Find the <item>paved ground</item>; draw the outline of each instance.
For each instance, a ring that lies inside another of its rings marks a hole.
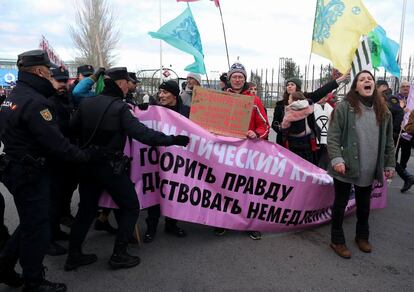
[[[97,253],[99,258],[97,263],[72,272],[63,272],[64,257],[46,257],[45,263],[48,268],[47,277],[51,280],[66,282],[70,291],[414,291],[414,188],[405,194],[398,192],[403,182],[398,178],[394,178],[389,189],[388,207],[386,209],[373,211],[370,218],[371,232],[371,239],[374,249],[372,254],[365,254],[359,251],[353,241],[355,226],[355,215],[346,219],[344,225],[345,231],[352,254],[352,259],[344,260],[335,255],[329,247],[329,224],[314,229],[291,233],[266,233],[261,241],[253,241],[243,232],[230,232],[222,237],[215,237],[210,227],[187,223],[181,223],[190,235],[186,238],[180,239],[164,234],[162,223],[155,241],[140,248],[132,247],[130,252],[141,256],[142,264],[129,270],[110,271],[107,262],[112,250],[113,236],[92,230],[89,234],[84,251]],[[0,190],[6,197],[6,223],[13,229],[18,221],[11,195],[0,184]],[[413,157],[408,168],[414,171]],[[143,211],[139,224],[144,228]],[[15,291],[1,286],[0,291]],[[77,195],[72,208],[76,209]]]

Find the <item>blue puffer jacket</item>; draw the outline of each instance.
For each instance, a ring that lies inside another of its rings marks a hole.
[[[79,82],[74,88],[72,92],[73,101],[72,99],[72,101],[75,107],[77,108],[80,102],[85,98],[93,97],[97,95],[92,89],[93,86],[95,82],[94,80],[88,77],[81,80]]]

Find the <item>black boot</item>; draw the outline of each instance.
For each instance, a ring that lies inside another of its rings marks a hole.
[[[97,257],[96,254],[83,254],[80,248],[76,248],[78,249],[70,249],[68,255],[64,268],[65,271],[70,271],[75,269],[78,267],[91,264],[97,261]]]
[[[19,274],[15,272],[14,267],[16,262],[14,261],[9,260],[5,258],[0,258],[0,283],[3,283],[8,286],[13,287],[18,287],[22,286],[24,282],[22,276]]]
[[[404,180],[404,184],[400,191],[403,193],[409,190],[414,183],[414,176],[412,175],[408,175],[407,179]],[[408,174],[407,170],[406,173]]]
[[[114,269],[129,268],[133,267],[139,264],[140,262],[140,258],[136,256],[133,256],[127,253],[127,245],[129,245],[125,242],[116,242],[115,245],[113,253],[109,261],[109,265]]]
[[[67,286],[63,283],[55,283],[48,281],[44,279],[40,284],[33,284],[35,285],[28,284],[23,287],[22,291],[25,292],[63,292],[67,291]]]
[[[400,191],[403,193],[409,190],[414,183],[414,176],[410,174],[407,170],[401,167],[397,162],[396,167],[396,171],[400,177],[404,180],[404,184]]]

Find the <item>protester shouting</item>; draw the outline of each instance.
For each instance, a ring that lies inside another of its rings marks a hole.
[[[328,151],[331,162],[328,172],[334,178],[335,198],[332,210],[331,240],[330,247],[342,258],[351,258],[351,253],[346,245],[342,226],[346,207],[348,202],[352,185],[355,189],[355,194],[357,219],[355,240],[360,250],[367,253],[371,252],[372,247],[369,241],[369,226],[368,221],[370,210],[370,197],[374,180],[383,183],[384,174],[387,179],[393,177],[395,164],[395,151],[392,136],[392,118],[384,100],[377,92],[373,75],[365,70],[358,73],[352,83],[351,88],[343,101],[337,104],[332,117],[331,124],[328,130]]]
[[[249,88],[249,85],[247,81],[247,73],[244,66],[240,63],[234,63],[231,67],[227,75],[229,80],[229,88],[226,89],[227,92],[253,96],[254,100],[253,109],[249,125],[249,128],[245,136],[249,139],[268,139],[269,129],[270,129],[268,119],[264,108],[259,97],[255,95],[251,95]],[[255,240],[259,240],[262,236],[260,232],[256,231],[247,231],[250,237]],[[215,234],[218,236],[222,235],[226,232],[224,228],[215,228]]]

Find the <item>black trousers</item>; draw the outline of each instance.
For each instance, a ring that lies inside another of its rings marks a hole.
[[[342,226],[343,224],[345,209],[350,196],[351,184],[334,179],[335,197],[334,203],[332,209],[331,239],[333,244],[345,244],[345,238]],[[357,239],[369,239],[369,226],[368,221],[370,210],[370,197],[372,189],[372,186],[361,187],[354,185],[357,213],[356,236]]]
[[[118,226],[117,242],[127,243],[134,230],[139,214],[140,206],[134,186],[128,175],[124,173],[120,175],[114,175],[111,167],[107,164],[91,164],[82,167],[79,189],[80,198],[79,209],[75,219],[75,222],[71,230],[69,250],[80,249],[82,244],[93,221],[96,217],[96,213],[98,209],[98,200],[105,189],[111,196],[114,201],[120,208]]]
[[[19,258],[22,269],[24,279],[27,284],[36,284],[43,280],[43,260],[50,243],[50,219],[49,215],[50,207],[50,177],[49,172],[46,168],[42,169],[37,169],[19,164],[11,163],[3,177],[3,182],[13,196],[20,222],[18,226],[3,250],[1,258],[14,266]]]
[[[399,139],[399,144],[396,150],[396,160],[398,163],[398,153],[400,153],[400,159],[399,163],[402,169],[406,169],[408,161],[409,161],[411,154],[412,142],[402,138]],[[394,133],[394,141],[395,147],[398,140],[398,133],[396,136]]]
[[[53,242],[56,238],[56,234],[60,231],[60,219],[65,216],[69,216],[71,212],[70,206],[73,193],[77,187],[79,178],[74,165],[62,162],[59,166],[55,164],[52,168],[51,181],[51,212],[50,210],[51,218],[52,233],[51,237]]]
[[[148,229],[155,231],[157,228],[160,216],[161,216],[160,209],[160,205],[154,205],[152,206],[147,208],[147,216],[146,221]],[[165,221],[166,225],[176,225],[178,221],[178,220],[172,218],[166,217],[165,216]]]

